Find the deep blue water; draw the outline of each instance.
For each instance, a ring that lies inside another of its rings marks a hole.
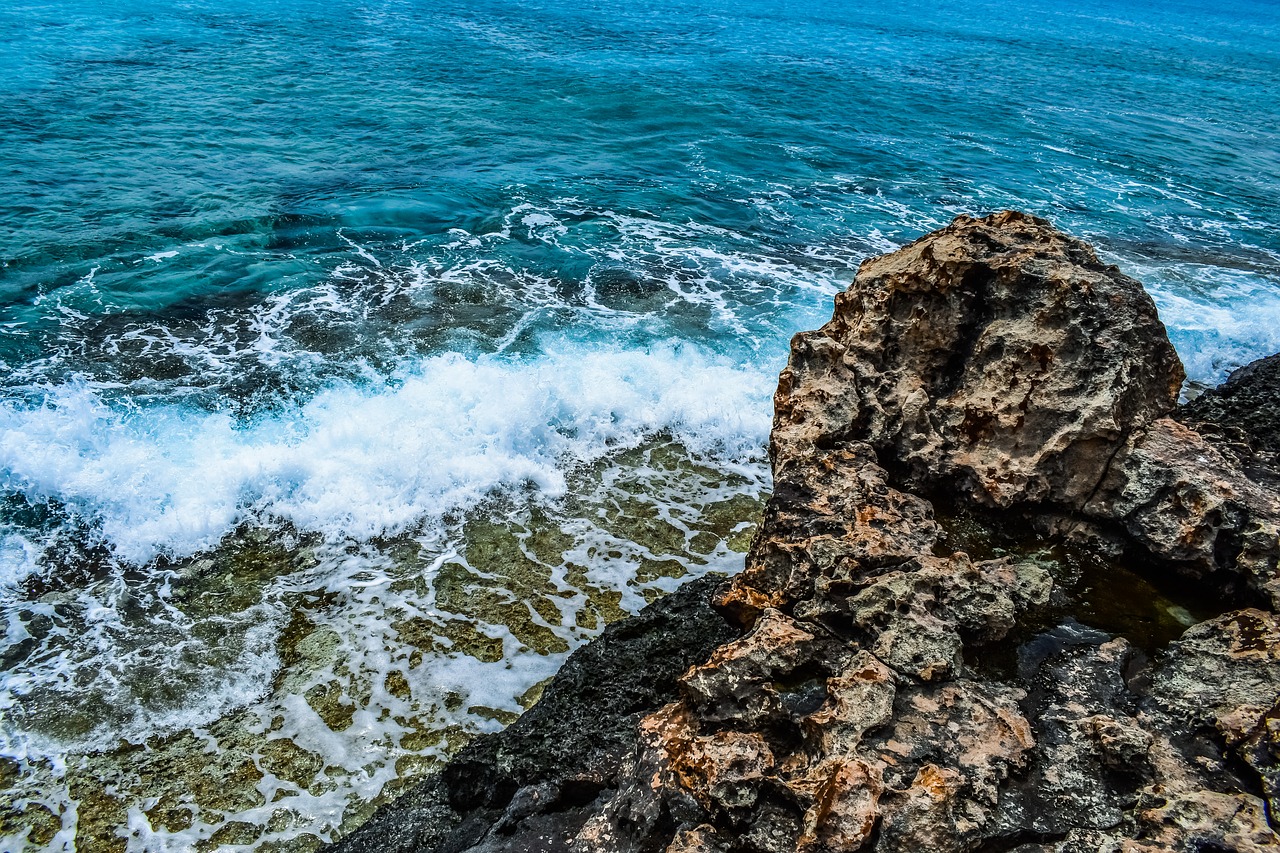
[[[493,3],[147,2],[9,3],[0,14],[0,322],[16,323],[0,354],[17,371],[58,351],[67,357],[39,368],[40,378],[173,379],[154,349],[148,358],[103,352],[104,339],[142,324],[192,323],[212,311],[240,316],[262,298],[327,283],[341,265],[370,266],[353,242],[393,269],[424,263],[438,276],[481,261],[501,268],[477,282],[508,314],[523,310],[518,278],[552,279],[560,312],[538,327],[578,327],[587,282],[606,273],[660,282],[676,267],[704,272],[760,339],[796,325],[789,286],[701,251],[826,273],[966,212],[1025,207],[1098,244],[1169,297],[1168,317],[1194,376],[1207,380],[1279,343],[1274,312],[1261,325],[1213,323],[1212,309],[1234,303],[1276,305],[1280,162],[1280,11],[1275,3],[804,3]],[[456,348],[490,349],[506,325],[497,313],[460,320],[445,305],[433,317],[387,318],[394,341],[370,342],[377,325],[293,344],[323,353],[400,355]],[[697,315],[652,317],[640,335],[704,341],[741,334]],[[522,204],[557,221],[556,239],[516,218],[511,238],[473,251],[449,248],[456,228],[481,238],[501,231]],[[780,305],[738,304],[738,277],[781,292]],[[673,234],[620,239],[615,216],[638,217]],[[269,371],[248,386],[308,383]],[[682,259],[652,251],[656,243],[694,250]],[[214,381],[193,367],[182,378],[201,387]],[[66,309],[89,315],[68,324]]]
[[[1198,3],[1079,0],[854,3],[667,0],[476,2],[17,0],[0,7],[0,586],[13,650],[0,703],[14,721],[0,729],[5,754],[55,755],[60,747],[30,739],[30,684],[93,666],[132,641],[127,618],[105,633],[81,635],[71,619],[31,653],[33,614],[62,619],[37,584],[68,573],[67,542],[112,570],[70,585],[114,614],[163,558],[180,561],[214,547],[240,526],[277,524],[353,546],[424,529],[505,489],[564,496],[567,473],[650,435],[672,436],[699,459],[741,470],[758,491],[773,385],[792,332],[820,324],[859,262],[964,214],[1021,207],[1083,237],[1150,288],[1194,382],[1214,383],[1237,365],[1280,349],[1280,4],[1258,0]],[[267,653],[231,664],[219,699],[191,699],[166,730],[218,717],[279,661]],[[143,737],[135,721],[94,738]]]

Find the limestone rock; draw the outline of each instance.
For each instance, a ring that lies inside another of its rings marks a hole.
[[[1124,436],[1174,409],[1184,374],[1151,301],[1138,282],[1101,263],[1088,246],[1053,229],[1046,221],[1012,211],[980,219],[964,217],[894,253],[863,262],[853,286],[837,297],[833,319],[819,331],[797,335],[775,399],[774,453],[778,460],[843,441],[867,441],[889,470],[902,470],[907,486],[927,491],[953,486],[977,502],[1004,507],[1020,502],[1044,502],[1080,506],[1091,494]]]
[[[1214,579],[1221,589],[1238,582],[1242,588],[1265,595],[1280,604],[1280,581],[1276,572],[1280,555],[1280,497],[1246,475],[1229,454],[1176,421],[1167,418],[1156,421],[1144,433],[1129,437],[1085,511],[1092,516],[1119,520],[1131,536],[1153,556],[1196,576],[1220,575]]]
[[[946,558],[921,555],[900,568],[877,576],[847,599],[833,594],[797,607],[797,613],[835,621],[834,615],[846,614],[854,633],[864,638],[873,652],[898,672],[926,681],[955,676],[960,671],[963,639],[986,641],[1001,639],[1014,625],[1017,613],[1030,606],[1046,603],[1053,583],[1042,567],[1005,559],[974,564],[963,551]]]
[[[939,534],[929,502],[890,486],[888,474],[878,465],[874,451],[867,444],[853,443],[827,450],[815,449],[811,455],[793,457],[775,440],[774,494],[766,509],[763,525],[770,535],[756,537],[745,568],[721,594],[719,605],[745,622],[757,617],[764,607],[788,607],[798,600],[826,598],[826,593],[848,588],[859,581],[866,572],[898,564],[932,548]]]
[[[964,217],[892,254],[867,261],[822,330],[797,335],[777,389],[771,446],[775,488],[742,572],[715,592],[715,607],[742,632],[694,631],[696,650],[657,641],[622,646],[623,667],[577,667],[509,732],[464,751],[443,774],[453,828],[423,839],[424,850],[601,853],[823,853],[827,851],[1079,853],[1258,851],[1280,848],[1268,818],[1280,808],[1280,652],[1276,471],[1267,468],[1275,437],[1247,411],[1280,395],[1280,377],[1270,363],[1235,377],[1196,409],[1171,418],[1184,374],[1142,287],[1039,218],[1007,212],[980,219]],[[1209,595],[1242,594],[1269,608],[1237,610],[1196,626],[1151,660],[1130,643],[1069,619],[1071,572],[1051,575],[1037,556],[959,551],[938,524],[963,509],[1111,544],[1112,556],[1140,558],[1147,569],[1197,576]],[[635,651],[671,656],[657,669],[665,687],[637,689],[650,667]],[[601,728],[585,700],[631,721]],[[379,835],[370,832],[349,850],[374,849]]]

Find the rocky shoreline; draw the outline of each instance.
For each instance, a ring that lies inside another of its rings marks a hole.
[[[777,390],[771,446],[776,489],[742,573],[714,590],[710,581],[692,583],[577,651],[534,708],[503,732],[474,741],[444,768],[331,849],[342,851],[984,851],[1248,851],[1280,847],[1270,816],[1280,797],[1280,467],[1280,357],[1257,362],[1186,406],[1178,407],[1183,371],[1143,287],[1040,219],[1007,212],[980,219],[964,217],[896,252],[866,261],[824,328],[797,336]],[[1132,576],[1157,589],[1180,587],[1205,618],[1168,643],[1192,614],[1123,585]]]

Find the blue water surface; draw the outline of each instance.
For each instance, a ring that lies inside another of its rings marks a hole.
[[[128,835],[130,850],[190,849],[251,825],[243,851],[270,837],[304,851],[347,830],[406,765],[420,772],[463,732],[489,730],[602,622],[574,620],[590,589],[633,610],[683,572],[741,568],[726,532],[747,537],[767,492],[770,398],[794,331],[820,326],[861,262],[966,214],[1016,207],[1048,218],[1148,285],[1194,384],[1215,384],[1236,366],[1280,350],[1280,5],[1273,0],[971,0],[965,3],[738,0],[10,0],[0,5],[0,625],[0,759],[22,769],[0,801],[38,804],[60,828],[47,846],[13,823],[0,848],[64,850]],[[500,623],[482,625],[505,657],[480,664],[443,639],[425,656],[394,626],[422,614],[458,622],[429,585],[474,570],[479,600],[530,601],[484,538],[493,529],[558,543],[548,569],[562,650],[530,650]],[[191,827],[163,828],[149,816],[173,774],[127,780],[144,761],[120,743],[179,744],[180,766],[214,779],[287,735],[312,752],[333,783],[257,807],[196,807]],[[81,817],[66,771],[92,774],[131,809],[127,826]],[[355,702],[359,724],[330,732],[301,697],[323,687]],[[282,651],[287,629],[324,624],[334,659],[298,662]],[[220,585],[217,567],[265,541],[288,552]],[[401,741],[411,714],[431,716],[441,745]],[[650,543],[619,541],[615,520],[670,533]],[[699,513],[720,517],[721,533],[692,535]],[[387,694],[392,670],[413,699]],[[664,568],[639,588],[643,560]]]
[[[600,275],[616,284],[613,309],[655,314],[643,291],[684,265],[720,286],[739,325],[704,316],[654,318],[639,336],[712,340],[736,348],[744,335],[765,339],[774,358],[793,327],[819,318],[808,294],[770,280],[770,264],[819,273],[851,265],[963,213],[1023,207],[1091,240],[1154,288],[1194,377],[1213,382],[1232,366],[1280,346],[1280,38],[1280,7],[1270,2],[844,2],[404,2],[65,0],[6,4],[0,16],[0,321],[8,325],[0,356],[24,384],[80,374],[115,382],[218,384],[182,355],[108,350],[103,340],[147,324],[199,345],[196,323],[213,309],[235,319],[268,295],[314,287],[347,263],[363,270],[425,263],[436,278],[482,262],[490,275],[470,278],[489,311],[458,312],[459,294],[437,294],[435,317],[399,316],[290,345],[320,354],[306,371],[341,373],[352,355],[397,360],[407,351],[494,347],[526,309],[518,280],[531,275],[554,282],[555,300],[533,326],[580,327],[584,283]],[[743,276],[778,294],[738,304],[736,283]],[[653,234],[619,238],[619,216],[653,222]],[[458,230],[482,237],[505,229],[510,238],[476,247],[456,246]],[[307,385],[301,377],[260,375],[254,387]]]

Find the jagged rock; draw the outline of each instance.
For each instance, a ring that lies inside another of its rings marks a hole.
[[[1242,610],[1196,625],[1171,646],[1152,683],[1150,715],[1170,721],[1160,728],[1183,735],[1175,745],[1197,765],[1204,779],[1185,793],[1179,790],[1178,825],[1186,823],[1190,812],[1216,814],[1227,808],[1221,797],[1209,797],[1206,792],[1234,796],[1240,803],[1242,825],[1236,833],[1256,844],[1262,824],[1247,815],[1280,809],[1280,677],[1280,616],[1257,610]],[[1187,740],[1190,732],[1216,735],[1193,740]],[[1237,761],[1253,772],[1242,776]],[[1258,796],[1247,796],[1255,791],[1267,801],[1265,808]]]
[[[1119,520],[1137,543],[1153,556],[1179,568],[1184,573],[1204,577],[1217,573],[1228,576],[1213,579],[1223,589],[1235,583],[1280,604],[1280,580],[1277,575],[1277,560],[1280,556],[1280,496],[1249,478],[1227,454],[1186,426],[1166,417],[1150,425],[1144,432],[1131,436],[1117,454],[1107,474],[1085,509],[1090,516]]]
[[[921,849],[914,842],[932,835],[939,843],[965,848],[988,835],[996,820],[1002,782],[1023,765],[1035,742],[1031,726],[1017,703],[1026,695],[1019,689],[965,679],[937,687],[920,687],[901,696],[887,728],[867,743],[886,765],[885,782],[896,794],[885,802],[880,850],[902,851]]]
[[[798,600],[825,600],[830,594],[853,586],[869,571],[897,565],[931,549],[939,536],[929,502],[893,488],[869,445],[854,443],[830,450],[814,449],[810,455],[790,456],[789,446],[774,440],[774,494],[766,509],[764,523],[771,535],[757,537],[746,567],[721,594],[718,606],[747,623],[767,607],[789,607]]]
[[[682,694],[703,720],[715,723],[731,722],[754,727],[770,724],[787,716],[787,710],[782,693],[774,685],[816,661],[823,661],[826,667],[837,666],[841,650],[800,627],[790,618],[774,610],[765,613],[748,635],[717,650],[705,664],[692,668],[681,680]]]
[[[726,849],[718,840],[712,827],[704,825],[688,830],[684,830],[678,833],[672,843],[666,849],[666,853],[726,853]]]
[[[1100,262],[1088,246],[1055,230],[1045,220],[1008,211],[984,219],[965,217],[891,254],[863,262],[853,286],[837,296],[833,319],[819,331],[797,335],[775,399],[774,453],[780,459],[837,442],[867,441],[887,469],[903,471],[903,483],[914,490],[953,486],[977,502],[1004,507],[1025,501],[1080,506],[1093,492],[1125,434],[1173,410],[1185,374],[1141,284]]]
[[[681,681],[684,700],[648,717],[640,726],[642,744],[611,803],[585,829],[575,850],[645,849],[655,843],[652,834],[667,829],[655,816],[664,814],[677,821],[676,832],[711,825],[716,831],[756,850],[784,850],[856,847],[868,838],[876,821],[882,763],[865,760],[856,750],[865,732],[889,720],[895,695],[895,675],[874,657],[824,635],[804,630],[778,611],[766,611],[750,634],[720,649],[706,664],[692,669]]]
[[[1030,692],[967,676],[965,648],[1000,640],[1026,610],[1046,604],[1053,582],[1036,564],[1009,559],[982,561],[943,551],[926,495],[1036,513],[1051,510],[1072,527],[1110,525],[1129,536],[1129,546],[1184,570],[1264,578],[1278,549],[1265,524],[1268,495],[1169,419],[1184,375],[1142,287],[1039,219],[1003,213],[980,221],[964,218],[892,255],[867,262],[823,330],[798,336],[778,388],[772,447],[777,487],[743,572],[719,593],[719,605],[754,630],[682,680],[683,700],[664,713],[679,726],[645,722],[652,739],[623,776],[618,796],[593,823],[615,851],[662,847],[667,833],[709,826],[725,850],[801,849],[966,850],[987,842],[1013,847],[1021,837],[1057,844],[1127,843],[1143,836],[1185,846],[1204,834],[1198,820],[1226,808],[1219,796],[1235,797],[1242,817],[1219,837],[1257,840],[1251,795],[1215,771],[1175,747],[1196,734],[1140,709],[1140,698],[1126,683],[1133,649],[1106,636],[1067,646],[1023,672]],[[743,818],[708,793],[732,750],[715,761],[695,750],[701,773],[650,772],[681,764],[674,756],[725,731],[759,734],[749,754],[759,756],[735,796],[769,819],[768,843],[744,830]],[[798,672],[825,683],[801,738],[778,686]],[[1218,504],[1160,501],[1193,476],[1217,495]],[[850,687],[865,691],[879,683],[879,701],[856,700],[873,710],[840,729]],[[842,680],[840,671],[856,660],[893,675],[868,683]],[[622,818],[636,812],[669,816],[641,827]],[[1240,739],[1261,757],[1261,736]]]
[[[1024,826],[1038,833],[1064,834],[1074,829],[1114,829],[1123,823],[1126,811],[1135,805],[1137,788],[1150,769],[1148,754],[1153,740],[1135,717],[1138,698],[1129,692],[1124,675],[1133,655],[1133,648],[1123,638],[1098,644],[1069,647],[1045,662],[1031,682],[1032,690],[1027,712],[1035,719],[1036,753],[1030,772],[1013,789]]]
[[[1176,414],[1177,418],[1198,431],[1230,443],[1247,448],[1245,471],[1252,474],[1251,468],[1268,467],[1275,471],[1277,455],[1280,451],[1280,353],[1242,367],[1232,373],[1222,386],[1207,391]],[[1260,458],[1250,459],[1255,454]]]
[[[1001,639],[1014,625],[1017,612],[1047,602],[1053,583],[1046,571],[1035,564],[1004,559],[975,564],[961,551],[946,558],[918,556],[899,569],[877,576],[848,599],[833,595],[797,606],[797,613],[833,621],[830,614],[845,614],[876,655],[899,672],[926,681],[955,676],[961,668],[962,635],[970,640],[989,641]]]
[[[1203,853],[1274,850],[1280,843],[1269,822],[1280,791],[1280,617],[1276,617],[1277,506],[1273,432],[1250,438],[1213,416],[1249,425],[1248,405],[1280,396],[1280,378],[1269,364],[1237,376],[1194,412],[1173,412],[1184,374],[1142,287],[1039,218],[1007,212],[980,219],[964,217],[892,254],[867,261],[822,330],[796,336],[777,390],[771,448],[776,486],[742,573],[715,592],[716,607],[745,632],[686,660],[687,670],[623,737],[613,730],[595,745],[566,691],[520,720],[514,739],[486,741],[460,756],[445,773],[455,826],[438,851],[571,850],[577,853],[772,853],[844,851]],[[1129,643],[1065,617],[1077,573],[1054,576],[1029,555],[977,559],[948,545],[934,514],[940,518],[974,505],[1088,541],[1106,542],[1112,555],[1140,557],[1146,569],[1199,576],[1209,598],[1237,591],[1271,605],[1205,621],[1151,661]],[[565,684],[581,697],[602,697],[582,667]]]

